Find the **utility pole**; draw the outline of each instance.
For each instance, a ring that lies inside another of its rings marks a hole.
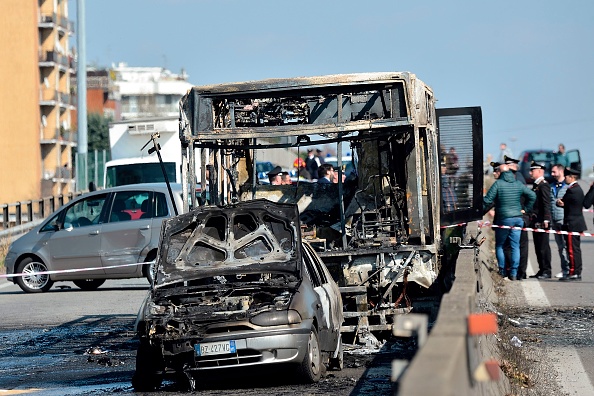
[[[77,75],[77,90],[78,96],[77,107],[77,129],[78,127],[77,163],[76,176],[77,180],[76,191],[86,190],[87,186],[88,162],[87,163],[88,149],[87,112],[87,99],[86,94],[87,90],[86,73],[86,44],[85,21],[85,0],[77,0],[77,40],[78,52]]]

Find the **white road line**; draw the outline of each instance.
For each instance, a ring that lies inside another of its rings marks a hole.
[[[554,349],[554,356],[551,357],[553,364],[559,375],[558,380],[562,387],[562,390],[577,395],[594,395],[594,388],[584,367],[577,351],[575,347],[559,347]]]
[[[579,395],[594,395],[594,387],[582,363],[577,349],[573,347],[551,347],[549,355],[554,367],[558,374],[558,382],[561,386],[563,391]],[[530,306],[549,307],[550,303],[543,289],[537,280],[521,281],[521,285],[526,301]],[[528,260],[528,267],[536,273],[532,267],[531,260]]]

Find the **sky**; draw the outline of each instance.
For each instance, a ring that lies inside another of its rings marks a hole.
[[[364,72],[410,71],[432,88],[439,108],[474,106],[482,106],[484,137],[484,153],[499,157],[499,143],[507,143],[517,158],[524,149],[556,149],[561,142],[570,150],[579,148],[586,173],[594,166],[594,77],[594,1],[510,0],[487,1],[475,0],[370,0],[364,1],[342,0],[146,0],[84,0],[86,19],[86,56],[88,65],[105,68],[123,61],[130,66],[161,66],[178,73],[185,69],[191,83],[196,85],[276,78]],[[69,13],[76,26],[77,0],[69,0]],[[70,44],[76,46],[76,32]]]

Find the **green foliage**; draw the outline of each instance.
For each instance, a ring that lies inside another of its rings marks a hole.
[[[90,152],[94,150],[110,150],[109,137],[109,122],[112,120],[97,113],[90,113],[87,118],[88,140],[88,151]]]

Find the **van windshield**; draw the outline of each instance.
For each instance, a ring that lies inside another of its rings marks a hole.
[[[109,166],[106,170],[106,183],[105,187],[112,187],[124,185],[143,183],[165,182],[165,179],[159,163],[138,163],[134,164],[130,164]],[[174,183],[176,182],[176,166],[175,162],[165,162],[163,163],[169,182]]]

